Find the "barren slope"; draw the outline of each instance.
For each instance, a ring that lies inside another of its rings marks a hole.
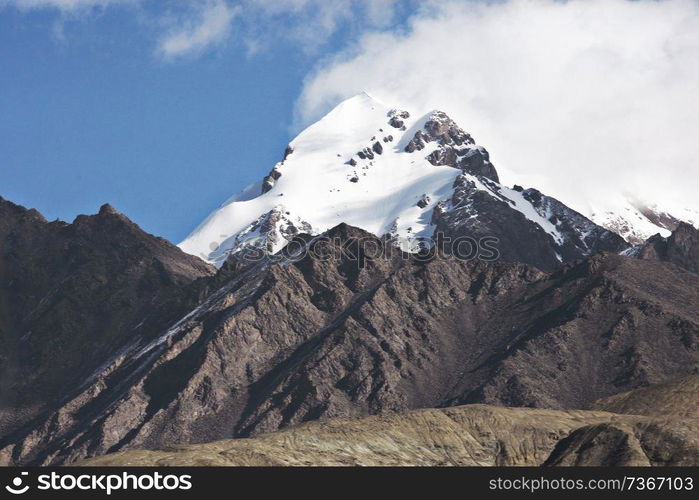
[[[687,377],[626,392],[598,400],[591,405],[591,409],[627,414],[643,415],[656,417],[669,416],[687,418],[699,418],[699,375],[692,375]]]
[[[393,466],[398,465],[443,466],[450,465],[469,466],[599,465],[699,465],[699,420],[661,420],[644,417],[616,415],[597,411],[558,411],[471,405],[450,408],[420,410],[356,419],[339,418],[312,422],[251,439],[227,440],[198,445],[178,446],[156,451],[132,450],[87,460],[80,464],[96,466],[206,466],[334,465]]]

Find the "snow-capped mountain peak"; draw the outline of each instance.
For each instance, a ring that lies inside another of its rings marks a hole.
[[[431,236],[430,211],[439,201],[450,197],[453,183],[460,171],[449,165],[477,165],[494,174],[484,149],[478,147],[470,136],[457,127],[444,113],[434,112],[418,118],[405,111],[393,109],[363,92],[341,103],[323,118],[300,133],[287,147],[283,160],[277,163],[265,179],[228,200],[205,220],[180,246],[183,250],[220,265],[227,255],[246,245],[264,246],[272,253],[284,246],[286,239],[297,232],[319,233],[342,222],[362,228],[379,235],[391,232],[398,236]]]
[[[511,189],[501,185],[487,151],[442,111],[433,111],[420,116],[387,105],[363,92],[342,102],[324,117],[300,133],[287,147],[282,160],[274,166],[265,178],[227,201],[207,218],[180,246],[185,251],[220,266],[229,256],[251,246],[275,254],[297,233],[319,234],[341,223],[359,227],[378,236],[390,235],[405,251],[417,250],[419,239],[432,237],[437,229],[456,234],[467,228],[472,236],[493,235],[503,240],[519,232],[536,242],[536,255],[522,254],[517,241],[503,243],[503,255],[507,258],[529,262],[544,268],[589,253],[596,245],[588,241],[592,234],[606,238],[611,249],[624,246],[583,216],[535,190]]]

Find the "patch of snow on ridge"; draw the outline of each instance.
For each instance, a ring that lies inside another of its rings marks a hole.
[[[520,191],[506,187],[502,185],[486,179],[482,179],[468,174],[463,174],[479,189],[487,192],[497,199],[507,202],[513,208],[524,215],[528,220],[536,224],[553,237],[554,241],[560,246],[566,241],[553,223],[537,211],[536,207],[528,200],[524,197]]]
[[[621,197],[617,199],[607,199],[599,208],[593,207],[590,211],[590,218],[596,223],[618,234],[631,244],[639,244],[655,234],[661,234],[661,236],[666,237],[670,235],[671,229],[660,226],[654,223],[635,206],[635,204]]]
[[[545,231],[553,237],[557,244],[562,245],[564,242],[564,238],[553,223],[546,217],[539,213],[530,201],[524,198],[521,192],[502,186],[501,185],[500,190],[502,194],[514,203],[514,208],[523,214],[529,220],[537,224]]]
[[[655,234],[659,234],[663,237],[668,237],[681,221],[689,224],[699,229],[699,210],[675,205],[665,202],[662,206],[655,203],[644,202],[630,195],[620,195],[616,197],[608,197],[603,200],[592,203],[584,213],[594,222],[620,235],[631,244],[640,244]]]

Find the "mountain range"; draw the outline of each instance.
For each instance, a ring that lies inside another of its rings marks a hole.
[[[486,417],[502,422],[480,446],[490,449],[477,464],[698,464],[699,456],[694,438],[658,445],[663,436],[692,435],[697,415],[678,414],[660,427],[648,411],[625,417],[665,393],[670,414],[680,411],[671,385],[699,371],[699,230],[681,218],[645,208],[644,219],[663,231],[640,242],[648,227],[621,214],[631,232],[583,215],[537,189],[503,185],[488,152],[440,110],[416,117],[362,94],[344,102],[290,143],[281,160],[264,179],[224,203],[178,246],[150,235],[109,205],[72,223],[48,222],[37,212],[0,199],[0,372],[0,464],[63,464],[126,450],[168,448],[254,436],[256,440],[200,446],[239,451],[229,463],[378,463],[377,453],[395,457],[386,463],[440,464],[446,459],[421,437],[404,440],[405,454],[377,445],[375,456],[319,455],[301,446],[290,460],[265,450],[263,444],[347,425],[358,426],[355,450],[378,429],[423,421],[436,429],[446,422],[460,422],[452,431],[472,435]],[[528,452],[511,450],[521,432],[539,444]],[[159,457],[124,451],[114,457]],[[492,452],[492,442],[506,442],[498,453]],[[594,440],[600,453],[584,452]]]

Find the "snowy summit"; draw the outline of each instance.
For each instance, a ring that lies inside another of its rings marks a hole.
[[[389,233],[396,235],[409,247],[414,237],[432,235],[431,213],[436,204],[452,195],[454,180],[463,172],[449,165],[434,165],[427,160],[428,155],[437,155],[446,148],[436,141],[428,143],[411,142],[429,119],[440,113],[416,117],[405,111],[392,109],[364,92],[344,101],[323,118],[306,129],[289,144],[284,159],[276,165],[265,179],[248,187],[240,194],[229,199],[179,245],[185,251],[220,265],[227,255],[236,252],[246,245],[266,246],[272,252],[277,252],[296,231],[318,234],[342,222],[361,228],[380,236]],[[460,144],[454,144],[452,148],[460,158],[471,158],[473,163],[489,164],[486,151],[475,145],[471,137],[464,133]]]
[[[275,254],[297,233],[319,234],[341,223],[359,227],[378,236],[391,236],[405,251],[417,250],[419,239],[433,237],[437,229],[452,235],[493,236],[499,237],[502,257],[531,263],[543,269],[601,250],[622,251],[628,246],[622,239],[562,203],[535,190],[502,186],[486,150],[444,113],[436,110],[420,116],[386,105],[364,92],[342,102],[324,117],[301,133],[288,145],[283,158],[263,180],[250,186],[217,209],[179,245],[181,249],[220,267],[227,258],[251,246]]]

